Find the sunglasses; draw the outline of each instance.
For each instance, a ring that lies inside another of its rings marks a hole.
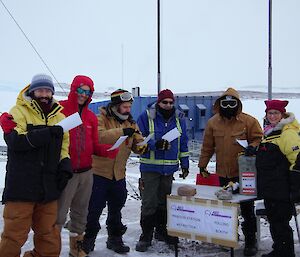
[[[160,102],[163,103],[164,105],[171,104],[169,105],[174,105],[174,102],[172,101],[168,101],[164,100]]]
[[[224,99],[220,101],[220,106],[223,108],[233,108],[237,107],[238,103],[239,102],[235,99],[232,99],[228,100]]]
[[[80,94],[85,94],[87,96],[91,96],[91,94],[92,94],[90,90],[85,90],[79,87],[78,89],[77,87],[77,93]]]

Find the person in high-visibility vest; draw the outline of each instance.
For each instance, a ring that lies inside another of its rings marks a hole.
[[[184,115],[177,110],[174,106],[175,99],[171,90],[165,89],[158,94],[157,102],[149,106],[149,108],[141,114],[137,121],[140,130],[144,136],[153,135],[148,144],[150,150],[141,156],[140,161],[140,170],[141,174],[140,183],[140,190],[142,199],[141,216],[140,222],[142,231],[139,241],[136,246],[136,251],[145,252],[151,244],[154,228],[155,226],[155,238],[161,241],[172,244],[179,239],[167,235],[166,225],[167,219],[166,196],[171,193],[173,175],[179,168],[180,163],[182,171],[181,177],[184,178],[189,174],[189,154],[187,144],[188,140]],[[161,138],[168,132],[176,128],[179,132],[179,137],[170,142]]]

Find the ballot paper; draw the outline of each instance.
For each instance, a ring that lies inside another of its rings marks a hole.
[[[55,125],[57,125],[62,127],[64,132],[66,132],[82,124],[82,121],[80,116],[78,112],[77,112],[73,114],[60,121],[60,122]]]
[[[247,148],[248,144],[247,140],[242,140],[236,139],[236,140],[242,147]]]
[[[141,146],[147,144],[150,139],[155,135],[153,134],[154,133],[150,134],[141,142],[136,144],[139,146]]]
[[[108,151],[109,151],[113,150],[117,148],[125,141],[128,136],[121,136],[112,147],[107,150]]]
[[[181,135],[178,129],[177,128],[176,126],[175,128],[171,130],[164,135],[163,134],[162,139],[164,139],[168,141],[169,142],[173,141],[174,140],[180,136]]]

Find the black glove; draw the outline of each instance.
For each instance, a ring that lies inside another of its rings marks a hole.
[[[169,143],[168,141],[164,139],[159,139],[161,140],[157,140],[155,144],[156,149],[159,150],[169,150],[171,147],[170,141]]]
[[[62,137],[64,132],[63,133],[63,128],[60,126],[57,125],[49,127],[51,135],[53,135],[58,138],[61,138]]]
[[[200,167],[199,169],[200,173],[203,178],[207,178],[211,175],[210,174],[207,169],[206,167]]]
[[[256,155],[257,150],[256,150],[257,148],[251,145],[248,145],[246,149],[245,147],[244,153],[245,151],[245,156],[251,156]]]
[[[71,162],[69,158],[63,158],[65,159],[61,160],[58,166],[57,179],[57,188],[61,191],[63,191],[66,186],[68,182],[68,180],[72,178],[73,174],[71,166]]]
[[[133,128],[129,128],[131,127],[127,128],[123,128],[123,132],[124,136],[126,136],[130,137],[135,133],[135,129]]]
[[[182,168],[182,172],[183,173],[179,174],[179,177],[184,179],[188,176],[189,172],[189,169],[187,168]]]

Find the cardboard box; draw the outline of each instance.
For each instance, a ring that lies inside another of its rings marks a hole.
[[[208,242],[234,248],[238,246],[238,204],[221,201],[211,200],[207,200],[191,197],[183,197],[175,195],[167,196],[168,221],[167,226],[169,236],[170,235],[175,236]]]

